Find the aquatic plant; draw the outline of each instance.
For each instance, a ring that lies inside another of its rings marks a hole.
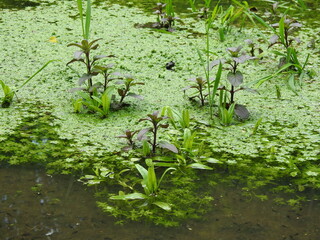
[[[159,188],[163,178],[168,171],[177,170],[174,168],[168,168],[164,171],[159,179],[157,179],[154,164],[151,159],[147,159],[146,162],[148,169],[145,168],[139,164],[135,164],[135,166],[142,178],[141,185],[144,190],[144,194],[136,191],[136,192],[128,194],[124,194],[124,192],[120,191],[118,196],[111,196],[110,199],[115,200],[145,200],[145,202],[141,205],[145,207],[151,204],[155,205],[166,211],[170,211],[171,207],[169,203],[158,201],[158,196]]]
[[[189,128],[191,119],[190,118],[190,114],[188,109],[183,109],[180,113],[169,106],[164,106],[166,107],[163,107],[161,112],[161,116],[167,116],[170,123],[175,129],[182,129]]]
[[[109,72],[114,66],[116,64],[112,63],[109,63],[111,64],[101,65],[103,66],[97,65],[96,64],[93,68],[92,72],[97,73],[102,75],[104,79],[104,83],[102,84],[103,90],[104,91],[106,90],[110,82],[117,79],[122,79],[122,77],[120,73],[116,72]],[[100,83],[96,83],[97,88],[99,88],[101,84]]]
[[[188,79],[194,83],[193,85],[190,85],[182,89],[184,92],[189,89],[191,89],[193,88],[197,90],[193,96],[190,96],[189,99],[199,98],[201,106],[204,106],[205,104],[205,98],[209,95],[205,93],[204,92],[207,86],[207,81],[205,80],[201,77],[198,77],[194,78]]]
[[[256,58],[248,55],[240,54],[242,46],[227,48],[228,53],[229,53],[231,58],[227,59],[216,60],[211,63],[211,67],[215,67],[218,63],[220,64],[223,62],[229,65],[228,70],[227,78],[231,86],[230,90],[225,86],[221,86],[218,88],[220,91],[220,102],[219,107],[222,108],[219,112],[225,114],[219,116],[224,116],[226,113],[226,117],[223,119],[229,119],[228,117],[233,111],[228,112],[224,110],[228,110],[231,105],[235,103],[235,93],[239,91],[244,90],[256,93],[257,91],[253,89],[246,87],[242,86],[244,77],[241,71],[238,70],[239,65],[249,60],[255,59]],[[235,112],[240,119],[244,120],[249,117],[249,113],[245,106],[238,104],[237,103],[234,107]],[[229,102],[227,102],[227,96],[222,91],[229,92],[230,95]]]
[[[14,90],[7,85],[1,80],[0,81],[1,86],[4,94],[4,98],[3,96],[1,106],[4,108],[9,108],[13,100],[14,95],[18,95],[17,94],[21,88],[25,86],[28,83],[39,73],[45,68],[52,62],[56,61],[60,61],[55,59],[56,60],[50,60],[47,62],[32,75],[25,81],[23,83],[18,89]]]
[[[68,44],[68,48],[70,46],[74,46],[80,48],[80,51],[76,51],[74,54],[74,58],[66,64],[68,65],[75,62],[80,62],[86,65],[86,73],[81,76],[78,81],[78,83],[80,86],[86,82],[87,80],[87,87],[86,89],[90,94],[91,97],[96,88],[97,89],[100,84],[98,85],[94,85],[92,79],[95,76],[99,73],[96,69],[95,71],[96,60],[97,61],[104,58],[110,57],[114,57],[114,55],[108,55],[110,56],[103,55],[99,55],[93,56],[91,59],[91,50],[95,50],[99,47],[99,43],[95,43],[100,40],[101,38],[89,42],[89,41],[85,39],[83,40],[79,43],[74,43]],[[79,88],[75,88],[74,90],[79,90]]]
[[[284,72],[287,72],[288,74],[287,82],[290,89],[297,94],[297,88],[301,85],[303,77],[308,74],[312,75],[310,71],[310,73],[305,70],[307,64],[310,56],[309,53],[303,63],[300,62],[298,58],[298,52],[293,45],[294,42],[299,42],[299,39],[292,36],[298,29],[302,27],[302,24],[294,20],[289,18],[285,14],[279,21],[279,22],[271,25],[275,34],[270,38],[269,43],[270,43],[269,47],[279,44],[285,49],[284,52],[276,51],[271,51],[278,56],[280,56],[279,65],[278,64],[279,69],[278,71],[257,81],[257,87],[266,81],[271,79],[275,76]]]
[[[247,39],[243,41],[248,45],[248,46],[250,49],[250,53],[252,57],[256,57],[254,56],[258,55],[257,58],[259,58],[259,54],[260,56],[263,52],[263,50],[261,48],[257,47],[255,43],[250,39]],[[256,53],[257,52],[259,53]]]
[[[157,15],[157,23],[153,25],[153,27],[160,28],[166,28],[169,32],[173,31],[173,27],[175,20],[178,20],[179,18],[174,16],[175,14],[173,9],[173,5],[172,0],[166,0],[166,3],[157,3],[156,8],[155,6],[154,10],[157,10],[153,13]]]
[[[219,106],[219,117],[222,124],[227,126],[231,124],[233,120],[235,107],[236,106],[235,103],[234,103],[229,106],[228,107],[228,108],[224,105],[223,104]]]
[[[2,106],[4,108],[8,108],[11,104],[13,100],[14,94],[15,94],[14,91],[12,91],[10,87],[7,85],[1,80],[0,79],[0,84],[1,84],[4,95],[2,99],[1,107]]]
[[[83,92],[79,92],[78,94],[83,98],[81,99],[76,100],[74,107],[75,107],[75,112],[81,112],[82,108],[81,109],[81,104],[86,106],[89,111],[95,112],[99,114],[104,118],[107,117],[110,111],[111,102],[112,98],[112,94],[114,90],[114,86],[109,86],[111,87],[107,87],[107,88],[99,98],[99,96],[96,90],[91,93],[91,95],[87,93]]]
[[[84,15],[83,12],[83,1],[81,0],[77,0],[77,7],[79,12],[81,23],[83,38],[84,39],[89,40],[90,29],[91,17],[91,0],[87,0],[86,9],[86,11]],[[85,14],[85,18],[84,16]]]
[[[195,84],[187,87],[183,89],[184,91],[188,89],[193,88],[197,89],[196,95],[190,98],[198,97],[200,100],[201,106],[204,106],[205,102],[205,98],[208,97],[209,109],[209,119],[212,120],[214,115],[213,111],[213,107],[215,102],[215,99],[218,88],[220,82],[222,69],[222,64],[220,64],[214,80],[210,78],[210,44],[209,35],[212,24],[213,19],[219,5],[217,4],[211,16],[205,21],[206,41],[206,47],[204,51],[205,53],[205,57],[204,59],[201,52],[198,48],[197,51],[200,61],[200,63],[203,68],[205,75],[205,81],[203,78],[199,77],[192,79],[191,80],[197,84]],[[204,93],[204,88],[206,88],[207,93]]]
[[[144,85],[144,83],[142,82],[134,82],[134,78],[130,75],[126,75],[124,78],[124,80],[117,81],[116,84],[123,85],[125,86],[117,89],[119,96],[121,97],[119,103],[122,104],[124,99],[128,96],[133,97],[138,99],[142,99],[144,98],[140,95],[136,94],[132,92],[130,92],[131,88],[132,87],[136,85]]]
[[[169,117],[163,116],[159,116],[159,111],[156,111],[151,114],[147,114],[147,118],[141,118],[138,122],[146,121],[150,122],[152,125],[152,127],[143,129],[139,132],[137,137],[139,141],[145,140],[145,135],[148,131],[152,133],[152,139],[147,142],[151,145],[152,149],[152,153],[155,154],[157,146],[159,145],[159,147],[164,148],[172,152],[177,153],[178,151],[176,147],[174,145],[164,141],[162,141],[158,143],[158,132],[159,128],[168,128],[169,124],[168,123],[164,124],[160,123],[164,120],[168,118]]]
[[[135,142],[133,138],[139,131],[139,130],[134,131],[126,130],[124,135],[115,136],[118,138],[123,138],[127,139],[128,146],[123,147],[122,150],[124,151],[128,151],[133,149],[135,145]]]

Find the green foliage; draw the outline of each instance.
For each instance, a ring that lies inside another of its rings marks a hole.
[[[132,87],[136,85],[144,85],[144,83],[140,82],[134,82],[134,78],[133,77],[128,75],[124,79],[126,80],[121,80],[116,83],[117,84],[121,84],[125,86],[121,88],[118,88],[118,93],[121,98],[120,99],[120,104],[122,103],[125,98],[126,97],[128,96],[133,97],[138,99],[142,99],[144,98],[140,95],[130,92],[131,88]]]
[[[263,83],[284,72],[288,72],[287,84],[292,91],[297,94],[297,90],[302,84],[302,80],[308,73],[305,69],[309,59],[310,54],[308,54],[303,64],[299,61],[298,57],[298,53],[293,44],[297,39],[293,35],[298,29],[302,27],[302,24],[292,19],[289,19],[285,14],[279,21],[279,22],[271,25],[274,29],[274,35],[270,38],[269,43],[270,43],[269,47],[279,44],[286,50],[283,52],[277,51],[273,51],[273,53],[280,57],[279,70],[273,74],[265,77],[256,81],[258,87]],[[278,28],[278,31],[275,29]]]
[[[156,176],[155,168],[153,168],[149,159],[148,168],[139,165],[135,165],[142,178],[137,180],[141,185],[144,190],[148,192],[151,189],[156,189],[156,194],[148,195],[137,190],[133,193],[126,194],[121,190],[117,195],[111,194],[109,200],[102,199],[97,204],[105,211],[119,218],[119,222],[122,222],[126,220],[137,221],[143,221],[152,222],[158,225],[171,226],[178,226],[184,221],[188,219],[197,219],[212,208],[212,203],[213,197],[207,192],[202,192],[200,193],[195,191],[202,183],[193,180],[196,175],[192,172],[192,168],[185,174],[181,174],[177,171],[171,168],[167,168],[161,175],[162,179]],[[164,177],[163,176],[170,171],[171,172],[170,176]],[[161,182],[161,188],[159,188],[159,182]]]
[[[147,121],[151,123],[153,127],[142,129],[138,134],[138,140],[143,140],[145,139],[145,135],[147,132],[151,132],[154,138],[150,141],[148,141],[152,147],[152,153],[155,154],[156,152],[157,145],[170,151],[176,153],[178,152],[177,148],[172,144],[165,142],[160,142],[158,145],[158,129],[161,128],[168,128],[170,124],[161,124],[160,122],[168,118],[169,117],[163,116],[159,116],[159,111],[156,111],[152,113],[154,114],[149,114],[148,113],[147,118],[140,118],[139,122],[143,121]]]
[[[189,80],[194,81],[194,84],[184,88],[183,91],[193,88],[198,89],[190,99],[192,99],[196,97],[200,99],[201,106],[205,106],[205,98],[208,97],[209,99],[209,106],[210,120],[212,120],[214,115],[213,111],[213,107],[215,103],[215,99],[218,88],[220,82],[222,70],[222,65],[223,64],[219,63],[219,67],[214,80],[210,79],[210,46],[209,35],[212,23],[216,13],[217,9],[218,3],[209,18],[205,21],[206,39],[206,49],[204,50],[206,58],[204,59],[199,49],[197,51],[200,61],[200,63],[204,70],[205,76],[205,80],[201,77],[197,77]],[[210,1],[206,2],[210,5]],[[203,91],[206,89],[206,93]]]
[[[59,169],[68,169],[70,166],[66,159],[71,158],[77,155],[77,151],[75,149],[71,149],[71,141],[64,139],[60,139],[54,127],[52,127],[54,117],[51,113],[51,107],[39,102],[35,102],[32,106],[24,105],[24,108],[28,109],[29,112],[32,113],[32,117],[26,117],[16,128],[14,132],[1,141],[0,148],[0,165],[10,164],[11,165],[31,164],[38,165],[44,165],[48,164],[47,167],[54,162],[57,161],[63,160],[63,164],[60,164]],[[83,164],[76,161],[79,164],[77,168],[82,168]]]
[[[232,87],[229,89],[225,86],[221,86],[216,90],[220,90],[219,114],[222,119],[223,117],[222,123],[228,125],[231,123],[230,118],[231,114],[233,115],[235,109],[236,116],[241,120],[245,120],[249,118],[249,113],[244,105],[234,104],[234,110],[228,111],[231,105],[235,103],[235,93],[239,91],[244,90],[255,93],[257,93],[257,91],[253,89],[246,87],[242,86],[244,77],[241,71],[238,70],[239,65],[249,60],[256,59],[254,57],[240,53],[242,46],[227,48],[228,53],[229,53],[231,58],[227,59],[228,60],[222,59],[211,62],[210,67],[212,68],[218,64],[219,64],[219,68],[218,72],[221,72],[221,66],[223,62],[230,66],[228,68],[227,79]],[[227,101],[228,96],[224,93],[228,92],[230,96],[228,103]],[[221,73],[218,74],[221,76]]]
[[[219,106],[219,116],[222,124],[228,126],[226,125],[230,125],[232,123],[233,119],[235,104],[236,103],[232,103],[228,108],[228,109],[222,105],[223,106]]]
[[[135,166],[142,178],[141,185],[144,190],[145,194],[138,192],[131,193],[129,194],[125,194],[121,191],[120,190],[119,195],[113,196],[110,197],[111,200],[145,200],[144,206],[151,204],[155,205],[161,208],[166,211],[170,211],[171,207],[169,203],[163,202],[157,200],[158,196],[157,193],[162,180],[166,173],[170,171],[175,170],[174,168],[167,168],[163,173],[159,180],[157,178],[153,162],[149,159],[147,159],[146,161],[148,168],[149,169],[147,169],[142,166],[138,164],[135,164]]]
[[[86,82],[87,80],[87,91],[92,95],[95,90],[96,89],[97,89],[99,85],[98,86],[93,84],[92,78],[98,74],[99,73],[98,71],[94,71],[98,60],[109,57],[113,57],[113,55],[105,56],[107,55],[97,55],[91,58],[91,50],[95,50],[99,47],[99,43],[95,43],[101,39],[97,39],[90,42],[88,40],[84,39],[79,43],[74,43],[68,44],[68,48],[70,46],[74,46],[80,48],[80,51],[76,51],[74,54],[74,58],[66,64],[68,65],[72,63],[77,62],[83,63],[86,67],[86,73],[81,76],[78,81],[78,83],[80,86]],[[78,90],[80,89],[75,89]]]
[[[8,108],[11,104],[13,100],[14,95],[19,91],[19,89],[26,85],[29,82],[39,73],[45,68],[46,68],[48,64],[55,61],[60,61],[58,60],[50,60],[47,62],[38,70],[23,83],[16,91],[13,90],[1,80],[0,81],[4,95],[3,99],[2,97],[2,102],[1,106],[4,108]]]
[[[15,94],[14,91],[11,90],[9,86],[5,84],[2,80],[0,80],[0,84],[1,84],[4,95],[2,99],[1,107],[2,106],[4,108],[8,108],[11,104],[13,100],[14,94]]]
[[[166,0],[166,3],[157,3],[156,7],[154,8],[155,12],[153,13],[157,15],[157,23],[153,25],[155,26],[153,27],[160,28],[164,28],[168,29],[166,30],[170,32],[174,31],[173,26],[176,20],[180,18],[174,16],[173,1],[171,0]]]
[[[81,92],[77,93],[83,98],[75,101],[74,106],[75,112],[79,112],[83,109],[82,106],[86,106],[88,111],[90,111],[95,112],[99,114],[104,118],[108,116],[110,112],[111,101],[112,99],[112,94],[114,90],[114,86],[109,86],[101,96],[100,98],[98,95],[96,90],[91,96],[87,93]]]
[[[80,17],[82,29],[83,39],[84,39],[88,40],[89,38],[90,31],[91,15],[91,0],[87,0],[86,9],[85,17],[85,21],[84,22],[83,5],[83,1],[81,0],[77,0],[77,5]]]

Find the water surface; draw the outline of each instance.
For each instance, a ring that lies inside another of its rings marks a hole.
[[[34,240],[38,239],[65,240],[69,239],[80,240],[164,240],[172,239],[181,240],[270,240],[315,240],[320,238],[320,201],[306,202],[302,207],[295,210],[287,206],[276,205],[271,201],[261,201],[254,198],[249,199],[240,195],[238,189],[228,189],[221,187],[217,188],[215,193],[214,210],[204,217],[204,221],[191,221],[178,228],[166,228],[144,223],[129,223],[122,225],[115,225],[115,219],[104,214],[96,206],[92,189],[86,189],[82,184],[67,176],[47,176],[43,170],[35,169],[11,168],[0,168],[0,232],[1,240]]]

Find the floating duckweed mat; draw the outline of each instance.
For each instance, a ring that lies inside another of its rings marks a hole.
[[[76,174],[80,177],[95,176],[96,184],[109,182],[111,186],[121,179],[121,185],[133,187],[140,181],[136,173],[134,153],[119,153],[125,141],[114,137],[122,134],[126,129],[138,130],[137,120],[167,105],[179,110],[187,107],[195,121],[208,121],[208,109],[189,102],[182,90],[188,83],[189,78],[204,75],[197,52],[205,47],[203,22],[194,18],[182,18],[183,23],[177,23],[177,31],[169,33],[148,28],[133,27],[142,24],[155,21],[155,17],[147,15],[142,10],[116,5],[98,6],[92,9],[92,39],[102,38],[96,54],[112,54],[117,56],[106,61],[116,63],[115,71],[131,74],[140,82],[144,82],[145,86],[139,86],[140,93],[145,98],[141,101],[129,100],[130,106],[113,112],[105,120],[94,114],[75,114],[71,103],[77,94],[67,91],[77,86],[78,75],[64,65],[72,59],[74,49],[65,47],[70,43],[81,40],[81,28],[75,1],[62,1],[52,5],[41,5],[35,8],[17,11],[1,10],[2,33],[0,37],[2,58],[0,66],[2,80],[10,86],[17,88],[46,62],[52,59],[62,60],[50,65],[24,87],[19,90],[11,108],[0,110],[0,131],[2,162],[13,164],[32,162],[47,164],[50,171]],[[202,126],[207,158],[210,158],[209,166],[213,169],[212,179],[206,176],[207,181],[213,185],[221,181],[243,184],[243,189],[253,195],[261,187],[292,194],[286,199],[279,199],[279,202],[288,202],[294,205],[300,202],[292,197],[299,192],[303,193],[313,190],[319,192],[320,131],[319,74],[319,46],[313,49],[306,47],[320,29],[316,28],[309,29],[307,23],[298,35],[302,41],[298,46],[300,56],[303,60],[310,53],[308,68],[316,71],[314,78],[305,77],[301,89],[296,94],[289,89],[281,75],[259,86],[259,96],[243,92],[237,94],[237,102],[246,105],[252,114],[248,121],[225,127],[217,123],[212,127]],[[117,203],[106,200],[111,195],[115,195],[121,187],[99,194],[105,198],[99,204],[105,211],[134,220],[148,219],[159,224],[175,225],[189,217],[198,217],[205,212],[213,197],[206,191],[199,194],[205,202],[198,202],[196,184],[191,182],[188,191],[176,193],[183,187],[171,183],[169,177],[162,184],[169,187],[163,189],[167,198],[163,200],[175,206],[175,217],[169,221],[170,214],[155,206],[153,212],[142,208],[136,212],[123,202]],[[226,55],[226,48],[244,45],[244,39],[254,39],[264,51],[263,58],[259,61],[243,64],[241,70],[245,76],[245,82],[251,82],[273,73],[278,68],[278,61],[268,48],[269,31],[257,28],[239,29],[232,27],[224,42],[218,41],[218,35],[214,30],[210,37],[212,60],[222,58]],[[100,173],[106,169],[114,174],[129,169],[127,178],[122,179],[120,175],[112,181]],[[174,177],[185,187],[190,181],[182,174]],[[168,71],[164,66],[171,61],[176,62],[175,71]],[[74,70],[82,75],[83,67],[73,64]],[[281,87],[281,99],[277,98],[276,85]],[[195,205],[191,206],[181,200],[183,196]],[[255,125],[259,118],[263,120],[256,130]],[[203,189],[205,185],[203,178],[198,185]],[[181,202],[175,205],[176,196],[180,196]],[[268,194],[258,194],[264,200]],[[180,210],[188,206],[190,210],[186,212]],[[26,146],[20,149],[19,141]],[[226,82],[226,73],[221,78]],[[199,214],[192,214],[200,208]],[[192,171],[190,178],[196,174]]]

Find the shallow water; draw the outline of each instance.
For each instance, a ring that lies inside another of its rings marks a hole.
[[[47,176],[43,170],[35,169],[9,168],[1,168],[0,173],[0,238],[4,240],[22,239],[27,240],[43,239],[58,240],[68,239],[83,240],[131,240],[136,239],[155,240],[180,239],[189,240],[193,239],[204,240],[251,240],[290,240],[315,240],[320,238],[320,202],[310,202],[295,211],[289,207],[275,205],[270,201],[251,200],[240,196],[237,189],[226,189],[221,187],[213,194],[216,200],[214,201],[215,209],[207,215],[203,221],[194,221],[185,223],[179,228],[165,228],[142,223],[130,223],[122,226],[114,224],[115,219],[104,214],[96,207],[91,188],[86,190],[84,186],[68,176]]]

